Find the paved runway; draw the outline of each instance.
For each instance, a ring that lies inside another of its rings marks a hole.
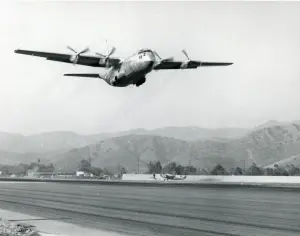
[[[185,235],[249,235],[253,236],[266,235],[279,236],[300,235],[300,191],[296,189],[240,188],[205,186],[200,187],[168,186],[132,186],[116,185],[52,183],[0,182],[0,208],[15,210],[24,213],[37,215],[41,217],[64,217],[63,221],[79,224],[84,226],[103,229],[130,235],[164,235],[168,236]]]

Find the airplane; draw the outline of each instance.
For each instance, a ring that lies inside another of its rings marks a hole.
[[[176,177],[176,175],[174,174],[164,174],[166,175],[161,174],[159,175],[165,180],[163,181],[168,180],[166,181],[171,180],[182,180],[186,179],[186,175],[184,176]]]
[[[146,82],[146,75],[152,71],[176,69],[195,69],[199,67],[218,66],[226,66],[231,65],[234,63],[220,62],[207,62],[190,60],[190,59],[187,53],[183,48],[182,53],[186,56],[187,60],[183,61],[174,61],[173,57],[162,59],[156,51],[147,48],[141,49],[132,55],[124,59],[117,57],[110,57],[115,52],[116,48],[112,47],[109,53],[106,55],[99,53],[95,53],[96,56],[82,55],[84,53],[88,52],[90,48],[86,47],[83,51],[78,52],[69,46],[66,47],[75,54],[50,53],[52,52],[35,51],[18,49],[14,51],[14,53],[47,58],[46,60],[75,64],[86,66],[105,68],[108,70],[105,74],[86,73],[78,74],[64,74],[64,76],[85,77],[96,78],[104,80],[108,85],[116,87],[126,87],[130,85],[140,86]]]

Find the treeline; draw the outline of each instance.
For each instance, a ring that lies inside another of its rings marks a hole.
[[[159,161],[155,162],[151,162],[151,160],[148,164],[148,173],[154,174],[153,173],[159,174],[162,173],[173,173],[179,175],[191,174],[195,174],[197,171],[198,170],[194,167],[190,165],[188,166],[183,166],[174,162],[172,162],[168,164],[163,167]]]
[[[33,162],[29,164],[19,163],[21,164],[15,165],[2,165],[0,166],[0,170],[2,173],[2,175],[10,175],[14,174],[19,176],[23,176],[27,175],[28,170],[35,170],[38,172],[54,172],[55,168],[53,164],[51,163],[47,164],[47,165],[39,163],[39,161],[37,162]]]
[[[78,166],[78,171],[83,171],[92,174],[96,176],[107,175],[112,175],[112,173],[105,168],[93,167],[89,161],[85,159],[81,160],[81,161]]]
[[[163,167],[159,161],[155,162],[148,162],[148,174],[157,173],[155,174],[165,173],[181,175],[247,175],[260,176],[264,175],[269,176],[300,176],[300,169],[293,165],[289,165],[285,168],[281,167],[277,165],[274,165],[274,168],[264,168],[257,166],[254,162],[248,169],[243,169],[239,166],[235,168],[227,169],[222,166],[223,165],[218,164],[213,168],[209,170],[205,168],[195,168],[193,165],[183,166],[174,162],[172,162],[164,166]]]

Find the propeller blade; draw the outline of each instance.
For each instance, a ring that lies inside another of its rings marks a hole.
[[[107,56],[97,52],[95,54],[103,58],[109,58],[115,51],[116,49],[117,48],[113,47],[109,54]]]
[[[154,55],[155,54],[160,60],[161,58],[156,51],[153,51]]]
[[[67,46],[67,48],[77,54],[77,53],[74,49],[69,46]]]
[[[102,54],[97,52],[95,54],[104,58],[105,58],[105,55]]]
[[[170,57],[168,58],[162,60],[164,61],[173,61],[174,59],[174,57]]]
[[[183,49],[182,52],[187,58],[189,61],[190,59],[188,56],[187,51],[186,53],[185,49]]]
[[[114,47],[113,46],[110,52],[107,57],[109,57],[115,52],[116,48]]]
[[[79,53],[77,54],[80,54],[85,53],[89,51],[89,48],[87,47]]]

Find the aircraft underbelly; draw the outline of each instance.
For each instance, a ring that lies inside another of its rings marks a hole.
[[[143,73],[136,72],[132,72],[130,73],[125,76],[126,77],[120,78],[115,86],[120,87],[124,87],[128,86],[132,84],[136,84],[141,78],[145,76],[145,74]]]

